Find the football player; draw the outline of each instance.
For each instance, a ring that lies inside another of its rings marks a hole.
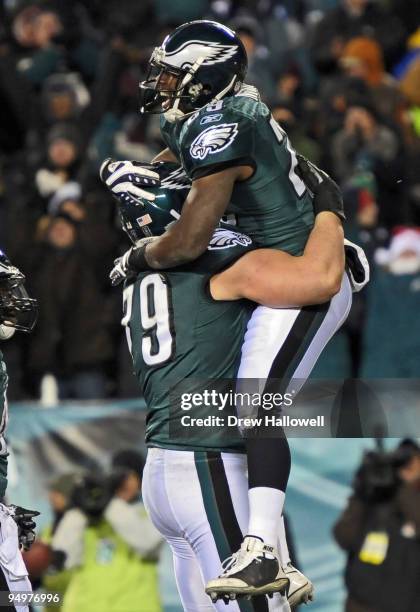
[[[28,550],[35,538],[35,523],[33,519],[40,513],[12,505],[0,504],[0,592],[8,594],[19,592],[31,593],[32,589],[20,549]],[[0,251],[0,340],[6,340],[12,337],[16,330],[31,332],[36,322],[37,314],[37,301],[29,297],[24,286],[25,277],[10,261],[4,253]],[[6,394],[8,382],[6,366],[0,350],[0,499],[4,498],[7,486],[7,476],[8,454],[7,445],[4,437],[8,419],[8,411]],[[17,599],[15,604],[11,603],[6,609],[21,612],[28,612],[28,606],[19,604]]]
[[[142,83],[142,112],[162,112],[161,132],[169,148],[157,158],[161,160],[179,160],[193,183],[178,222],[169,228],[158,240],[132,248],[111,275],[116,283],[131,269],[138,270],[165,269],[191,262],[204,252],[219,220],[226,213],[233,216],[238,229],[248,235],[256,246],[281,250],[292,255],[301,255],[314,222],[311,194],[297,169],[298,161],[285,133],[273,119],[254,88],[243,84],[247,67],[246,53],[240,40],[233,31],[216,22],[198,21],[179,26],[151,55],[149,79]],[[305,381],[328,340],[335,331],[331,302],[305,310],[290,310],[288,319],[277,311],[262,306],[252,314],[243,348],[239,379],[281,380],[285,390],[292,379]],[[274,439],[261,436],[247,439],[250,515],[248,534],[270,546],[274,544],[290,469],[290,452],[286,438]],[[274,565],[259,559],[258,546],[250,547],[248,542],[220,581],[210,585],[215,589],[231,588],[237,579],[249,581],[249,593],[253,592],[253,572],[266,574],[267,586],[273,583]],[[341,199],[336,197],[336,189],[330,182],[324,192],[324,198],[315,201],[315,212],[332,211],[340,218],[344,217]],[[109,167],[108,184],[123,189],[120,179],[124,169],[117,165]],[[338,294],[345,304],[349,286],[345,277]],[[159,179],[150,168],[145,170],[146,181]]]
[[[125,288],[125,325],[137,375],[145,395],[149,411],[146,436],[149,447],[156,448],[148,456],[148,476],[145,496],[152,519],[172,546],[179,589],[185,610],[209,609],[202,598],[202,576],[206,579],[218,568],[224,556],[234,552],[246,530],[248,514],[246,467],[244,458],[230,453],[242,450],[237,440],[230,447],[220,436],[220,432],[207,431],[205,440],[189,439],[186,444],[169,435],[169,424],[180,417],[181,410],[176,411],[179,398],[172,398],[175,409],[171,415],[169,391],[182,381],[190,379],[193,392],[200,392],[195,380],[233,378],[236,374],[242,336],[250,309],[239,299],[243,297],[275,306],[282,304],[311,304],[328,300],[337,290],[342,274],[340,259],[342,232],[339,220],[332,213],[320,213],[302,257],[293,257],[283,252],[265,249],[254,250],[251,239],[225,225],[216,229],[205,254],[192,264],[163,273],[145,272]],[[144,227],[153,235],[159,235],[179,218],[189,185],[178,168],[166,164],[160,167],[161,189],[137,190],[137,202],[127,192],[118,200],[124,228],[135,244],[143,234]],[[311,583],[290,565],[281,519],[276,540],[281,539],[282,564],[286,570],[279,575],[272,549],[257,541],[252,542],[256,553],[276,567],[276,580],[272,581],[271,590],[286,588],[290,602],[294,605],[311,596]],[[348,309],[350,296],[345,303],[340,296],[333,297],[336,327],[341,323]],[[254,595],[261,590],[260,584],[254,584]],[[286,319],[291,309],[283,309]],[[268,587],[263,581],[262,593]]]

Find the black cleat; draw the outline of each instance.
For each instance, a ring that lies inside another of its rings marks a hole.
[[[221,576],[207,583],[206,592],[214,601],[213,597],[233,596],[251,596],[262,595],[279,592],[286,595],[291,582],[282,569],[272,547],[265,545],[261,539],[251,536],[246,536],[239,551],[225,561],[226,568]]]

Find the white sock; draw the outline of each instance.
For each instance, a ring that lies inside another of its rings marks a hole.
[[[249,507],[250,513],[247,534],[259,537],[264,540],[265,544],[273,546],[277,552],[278,541],[283,508],[285,497],[285,493],[277,489],[269,487],[255,487],[248,490]]]
[[[285,530],[284,517],[282,516],[281,518],[279,531],[278,536],[279,556],[280,554],[281,565],[284,567],[291,561],[287,543],[286,534]]]

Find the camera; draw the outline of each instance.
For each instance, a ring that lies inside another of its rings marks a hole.
[[[399,485],[399,479],[394,464],[392,454],[379,451],[370,451],[365,454],[361,465],[356,473],[353,485],[356,495],[363,500],[367,502],[376,503],[385,502],[393,497]]]
[[[108,477],[102,474],[87,474],[79,478],[75,485],[72,496],[72,506],[79,509],[88,517],[89,521],[94,522],[100,520],[106,508],[112,497],[113,492],[111,484]]]

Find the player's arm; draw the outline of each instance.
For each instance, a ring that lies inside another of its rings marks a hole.
[[[296,257],[284,252],[271,249],[259,249],[246,254],[227,270],[213,277],[210,282],[210,288],[213,298],[217,300],[231,300],[246,298],[269,307],[300,306],[323,303],[332,298],[340,289],[344,266],[344,236],[341,222],[335,213],[322,212],[316,216],[314,227],[308,239],[303,255]]]
[[[194,180],[186,200],[179,220],[173,225],[159,238],[137,251],[133,249],[129,262],[130,267],[137,269],[144,269],[144,263],[155,269],[171,268],[195,260],[205,251],[216,226],[225,212],[229,202],[235,182],[244,180],[250,176],[252,169],[247,166],[235,166],[207,176]]]

